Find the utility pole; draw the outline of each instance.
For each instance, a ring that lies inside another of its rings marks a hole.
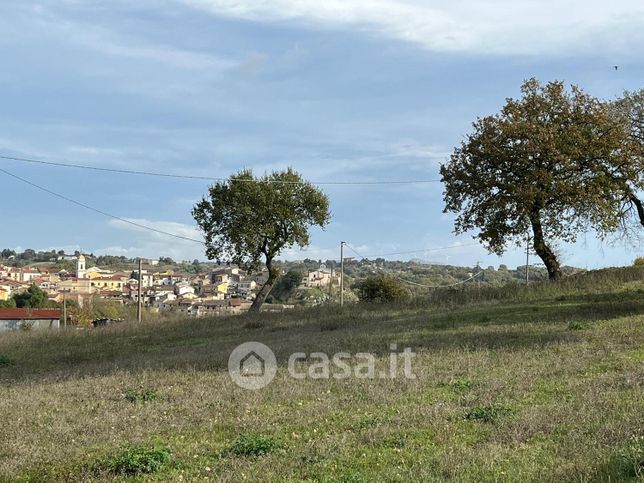
[[[341,307],[343,307],[344,301],[344,248],[345,242],[341,240],[340,251],[341,266],[340,285],[340,303]]]
[[[481,277],[479,276],[477,276],[477,292],[480,299],[481,281]],[[476,275],[481,275],[482,277],[483,272],[482,272],[480,264],[481,264],[481,261],[477,261],[477,267],[476,267],[479,273],[479,274]]]
[[[526,285],[529,285],[529,250],[530,236],[528,235],[526,243],[526,260],[525,281]]]
[[[142,320],[142,260],[143,259],[139,258],[138,263],[138,277],[139,281],[138,286],[137,309],[137,321],[140,323]]]

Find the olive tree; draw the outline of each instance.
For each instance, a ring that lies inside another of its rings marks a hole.
[[[456,213],[455,233],[479,229],[478,238],[491,252],[501,255],[510,243],[518,243],[531,233],[534,249],[546,266],[550,279],[561,278],[561,266],[553,245],[557,241],[574,242],[579,234],[591,227],[601,236],[618,231],[624,218],[623,207],[619,201],[624,195],[625,182],[622,176],[611,176],[621,170],[626,178],[632,179],[635,175],[635,145],[628,125],[611,104],[594,98],[574,85],[568,92],[562,82],[551,82],[543,86],[533,78],[523,83],[521,99],[508,99],[499,114],[478,119],[473,125],[473,131],[441,168],[446,212]]]
[[[284,171],[275,172],[256,178],[250,170],[243,170],[226,181],[218,182],[209,188],[209,194],[196,204],[191,212],[205,236],[206,254],[209,259],[233,263],[248,271],[259,270],[263,262],[268,271],[268,279],[259,291],[251,307],[251,311],[258,311],[273,287],[279,275],[279,271],[274,262],[281,251],[296,245],[302,247],[309,245],[309,228],[313,226],[325,227],[330,222],[329,203],[327,196],[311,183],[304,180],[299,174],[290,168]]]
[[[625,149],[628,154],[628,161],[616,166],[607,165],[604,174],[610,178],[621,187],[615,193],[616,201],[621,204],[624,224],[623,229],[627,231],[631,220],[635,219],[644,228],[644,201],[640,193],[644,188],[644,88],[634,92],[625,92],[623,97],[615,101],[612,105],[618,121],[623,122],[627,127],[629,134]]]

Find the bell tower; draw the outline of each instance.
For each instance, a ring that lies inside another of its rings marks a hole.
[[[82,279],[80,278],[85,278],[86,272],[86,260],[83,254],[80,254],[77,260],[77,267],[76,274],[77,278]]]

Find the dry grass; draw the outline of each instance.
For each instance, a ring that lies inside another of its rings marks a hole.
[[[407,308],[392,306],[333,308],[212,320],[184,321],[55,333],[14,333],[0,336],[0,354],[12,363],[0,366],[0,481],[112,480],[117,479],[252,481],[472,481],[635,480],[644,456],[644,278],[641,271],[626,270],[602,288],[586,283],[550,294],[519,303],[503,301],[440,308],[423,302]],[[378,368],[386,368],[390,342],[412,347],[418,354],[413,366],[418,379],[331,380],[293,380],[284,368],[290,352],[372,352],[378,354]],[[280,366],[276,379],[262,391],[246,391],[236,386],[225,371],[228,355],[237,344],[250,340],[262,341],[275,350]],[[145,475],[113,473],[109,462],[140,450],[155,455],[155,448],[170,448],[171,458]],[[247,446],[259,445],[260,450],[234,451],[240,440]],[[127,395],[153,393],[155,398],[132,398]]]

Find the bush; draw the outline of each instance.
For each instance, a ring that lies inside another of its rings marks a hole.
[[[119,455],[114,457],[107,462],[107,469],[112,473],[132,476],[134,475],[152,473],[159,471],[171,461],[171,452],[169,448],[163,447],[134,446],[128,448]]]
[[[457,392],[461,392],[466,391],[472,389],[475,385],[471,380],[467,379],[460,378],[458,379],[454,379],[448,382],[447,385],[449,387],[453,390]]]
[[[352,288],[357,292],[360,301],[373,302],[386,302],[401,301],[409,298],[409,291],[401,284],[399,280],[393,277],[384,275],[369,277],[354,284]]]
[[[260,329],[264,327],[265,326],[265,322],[261,320],[257,319],[253,320],[250,320],[245,323],[243,327],[245,329]]]
[[[332,331],[336,330],[340,328],[340,324],[335,320],[323,320],[320,324],[320,330],[323,331]]]
[[[474,420],[489,423],[494,422],[502,417],[512,413],[512,409],[498,404],[492,404],[494,405],[479,406],[474,408],[464,416],[466,420]]]
[[[153,389],[136,390],[133,389],[126,391],[125,397],[128,401],[133,402],[149,402],[155,400],[158,396],[157,392]]]
[[[252,433],[244,433],[238,437],[234,444],[230,447],[229,452],[238,456],[261,456],[267,454],[276,449],[280,448],[281,444],[279,440],[273,437],[264,436],[260,434]]]
[[[629,443],[620,455],[623,461],[624,473],[629,476],[639,478],[644,478],[644,436],[638,436],[640,437],[633,436]]]
[[[0,367],[4,367],[9,366],[13,364],[13,360],[7,356],[3,354],[0,354]]]
[[[571,330],[583,330],[587,328],[587,324],[585,322],[577,320],[573,320],[575,321],[570,321],[568,324],[568,329]]]
[[[633,263],[634,266],[644,266],[644,257],[639,257],[635,259]]]

